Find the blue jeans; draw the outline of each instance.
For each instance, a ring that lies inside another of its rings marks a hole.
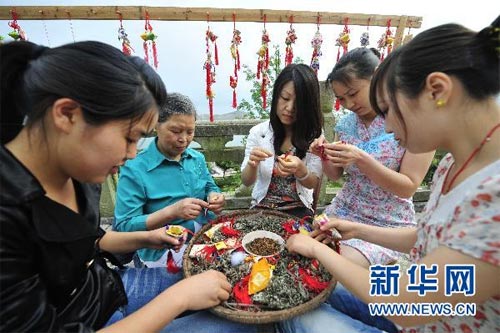
[[[378,316],[371,316],[367,305],[353,295],[339,283],[326,302],[318,308],[305,314],[280,323],[278,327],[281,332],[292,333],[300,333],[304,332],[317,333],[325,332],[332,333],[378,333],[383,332],[394,333],[399,331],[394,324],[386,318]]]
[[[107,327],[134,312],[146,304],[163,291],[183,278],[182,273],[172,274],[167,272],[165,268],[127,268],[119,271],[128,297],[128,304],[117,310],[112,316],[106,325]],[[183,313],[185,316],[175,319],[161,331],[186,333],[187,332],[204,332],[208,333],[231,332],[256,332],[260,329],[258,325],[249,325],[233,322],[227,320],[216,316],[207,311],[195,311]]]

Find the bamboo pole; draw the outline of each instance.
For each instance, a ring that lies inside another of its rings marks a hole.
[[[70,18],[74,20],[116,20],[120,12],[124,20],[143,20],[147,11],[151,20],[168,21],[206,21],[209,16],[211,22],[232,22],[234,12],[237,22],[263,22],[265,16],[267,23],[287,23],[292,17],[294,23],[316,23],[319,16],[321,24],[330,24],[343,25],[347,17],[349,25],[366,25],[370,18],[370,26],[386,26],[389,18],[393,26],[417,28],[421,27],[422,17],[410,16],[348,13],[303,11],[233,8],[205,8],[133,6],[10,6],[0,6],[0,20],[8,20],[12,18],[11,11],[15,10],[19,20],[64,20]]]

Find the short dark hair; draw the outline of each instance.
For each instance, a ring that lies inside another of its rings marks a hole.
[[[159,115],[159,122],[162,123],[168,120],[172,116],[177,114],[184,115],[193,115],[196,121],[196,109],[194,105],[188,96],[178,93],[169,93],[167,96],[166,103],[160,108]]]
[[[0,78],[1,142],[5,143],[13,139],[23,127],[23,120],[28,127],[42,120],[47,110],[57,99],[64,97],[71,98],[81,105],[84,118],[88,123],[96,125],[119,119],[137,119],[157,105],[163,104],[165,88],[157,73],[147,68],[143,60],[131,60],[115,47],[97,41],[87,41],[68,44],[54,48],[42,47],[30,42],[21,41],[7,43],[0,46]],[[151,82],[156,82],[157,89],[151,90]]]
[[[308,66],[303,64],[290,64],[283,69],[276,79],[273,89],[270,116],[270,122],[274,132],[274,150],[278,153],[285,137],[285,129],[277,115],[277,104],[284,85],[291,81],[293,82],[296,97],[295,102],[295,112],[296,120],[292,126],[293,131],[292,138],[292,144],[296,149],[296,156],[303,158],[313,140],[321,135],[323,124],[323,115],[320,106],[320,101],[319,84],[314,70]]]

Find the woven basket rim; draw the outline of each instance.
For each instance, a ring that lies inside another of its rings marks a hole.
[[[332,278],[330,285],[320,293],[310,300],[300,305],[291,308],[280,310],[262,310],[257,312],[231,309],[221,305],[208,309],[213,313],[223,318],[242,323],[253,324],[260,324],[277,322],[288,319],[307,312],[317,307],[326,300],[336,285],[336,281]],[[279,211],[252,209],[247,209],[243,210],[236,210],[221,214],[216,221],[223,217],[241,216],[258,214],[271,215],[288,218],[292,218],[296,219],[296,217]],[[190,270],[192,262],[189,254],[193,245],[212,225],[211,223],[205,225],[194,235],[184,253],[183,258],[183,273],[186,278],[191,276]]]

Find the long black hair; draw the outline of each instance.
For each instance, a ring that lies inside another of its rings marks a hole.
[[[42,120],[48,108],[58,99],[64,97],[70,98],[80,104],[85,119],[89,124],[100,125],[112,120],[127,119],[139,119],[156,105],[164,105],[166,93],[162,80],[154,71],[142,66],[149,66],[136,59],[129,58],[116,48],[100,42],[90,41],[73,43],[54,48],[42,47],[30,42],[20,41],[0,45],[0,120],[1,128],[0,135],[2,144],[9,142],[17,135],[24,125],[30,127]]]
[[[277,106],[280,95],[285,84],[292,81],[294,85],[295,95],[295,114],[296,120],[292,126],[292,144],[296,149],[296,156],[303,158],[313,140],[321,135],[323,124],[323,115],[320,108],[320,101],[319,84],[315,73],[309,66],[302,64],[292,64],[285,67],[278,76],[274,84],[273,91],[270,115],[270,123],[274,132],[274,149],[276,153],[280,152],[280,148],[284,141],[285,137],[285,129],[277,115]]]
[[[442,72],[455,77],[463,86],[471,99],[482,100],[497,95],[500,91],[500,15],[492,24],[477,33],[457,24],[445,24],[432,28],[420,33],[407,44],[395,50],[384,60],[376,72],[372,80],[370,90],[370,102],[376,112],[383,115],[385,111],[378,106],[377,95],[386,89],[391,103],[399,119],[404,124],[396,98],[396,90],[409,98],[414,98],[418,96],[425,86],[426,79],[429,74],[435,72]]]
[[[367,48],[359,47],[361,48],[356,48],[343,55],[336,64],[328,76],[326,81],[327,85],[333,82],[339,82],[347,86],[349,86],[353,79],[357,79],[370,80],[380,62],[380,53],[375,48]]]

